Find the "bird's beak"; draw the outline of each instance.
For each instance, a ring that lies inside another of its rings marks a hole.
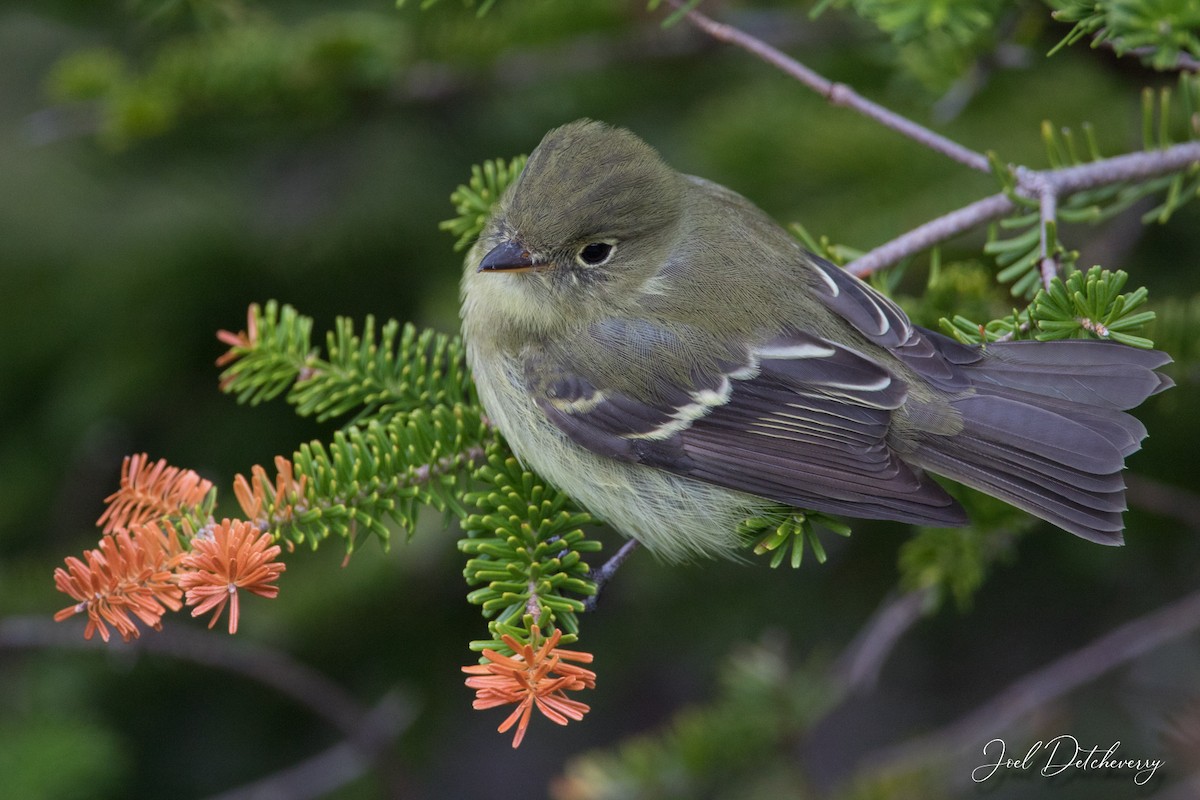
[[[493,248],[481,261],[477,271],[499,272],[500,271],[517,272],[530,271],[533,267],[532,258],[528,250],[516,240],[508,240]]]

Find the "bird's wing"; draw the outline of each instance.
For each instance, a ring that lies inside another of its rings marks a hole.
[[[905,383],[882,366],[854,350],[799,330],[791,330],[707,369],[692,368],[690,385],[676,385],[662,379],[634,395],[568,362],[568,355],[530,354],[526,373],[540,409],[567,437],[597,454],[661,469],[804,508],[861,517],[891,519],[937,525],[966,524],[962,509],[939,485],[905,463],[887,444],[892,413],[904,403],[908,390]],[[656,343],[665,358],[673,347],[670,334],[643,322],[630,322],[621,338]],[[655,358],[655,353],[639,352],[639,358]],[[623,342],[610,342],[614,349],[627,345]]]
[[[913,325],[903,311],[892,301],[843,269],[815,256],[810,256],[809,263],[817,280],[813,282],[814,295],[820,302],[873,343],[885,348],[929,382],[947,390],[964,389],[968,385],[966,378],[958,367],[978,362],[983,358],[980,350]]]

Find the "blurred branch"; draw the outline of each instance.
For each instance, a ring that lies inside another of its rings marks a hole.
[[[1155,800],[1194,800],[1200,796],[1200,772],[1196,772],[1154,795]]]
[[[1081,648],[1016,681],[991,699],[956,721],[932,733],[884,749],[866,757],[864,771],[877,775],[910,771],[921,766],[943,761],[949,754],[962,752],[1008,728],[1026,715],[1105,673],[1200,627],[1200,595],[1199,591],[1122,625]]]
[[[924,587],[888,597],[875,612],[871,618],[835,662],[833,673],[848,695],[871,689],[875,683],[884,663],[902,636],[922,617],[934,588]]]
[[[925,614],[939,608],[941,593],[957,591],[947,586],[944,580],[931,580],[926,576],[926,582],[910,583],[904,574],[905,556],[903,551],[900,558],[902,573],[900,585],[903,591],[894,591],[886,597],[835,662],[834,669],[835,680],[839,682],[847,695],[869,690],[873,687],[884,664],[899,641]],[[990,564],[1009,552],[1018,535],[1011,529],[990,530],[975,557],[981,559],[982,563]],[[929,534],[919,534],[918,539]]]
[[[394,694],[388,694],[364,719],[365,736],[357,736],[354,741],[344,741],[313,757],[253,783],[210,797],[209,800],[261,800],[265,798],[288,798],[292,800],[306,800],[323,797],[361,777],[372,768],[372,764],[404,728],[403,722],[411,715],[404,702]],[[391,792],[391,796],[401,796],[399,792]]]
[[[1180,521],[1194,530],[1200,530],[1200,494],[1131,472],[1125,475],[1127,487],[1127,497],[1131,505],[1155,514]]]
[[[315,670],[291,658],[281,651],[254,644],[234,643],[224,637],[179,627],[144,636],[126,644],[106,644],[98,639],[82,640],[76,626],[62,625],[36,617],[9,617],[0,620],[0,649],[43,649],[52,648],[90,650],[110,654],[130,652],[165,656],[240,675],[268,687],[292,699],[340,731],[349,740],[338,747],[351,748],[364,765],[370,763],[384,747],[406,728],[414,714],[412,705],[389,694],[373,711],[366,710],[338,684]]]

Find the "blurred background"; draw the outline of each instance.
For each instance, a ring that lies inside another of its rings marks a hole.
[[[486,624],[466,601],[455,532],[430,513],[412,541],[362,548],[343,569],[339,543],[289,556],[278,601],[246,600],[235,638],[182,615],[168,616],[159,647],[80,648],[84,620],[50,621],[70,600],[54,590],[52,571],[96,542],[95,524],[126,454],[144,451],[211,478],[223,492],[219,513],[235,514],[231,478],[332,430],[295,416],[283,402],[243,408],[217,390],[217,329],[242,329],[250,302],[287,301],[327,330],[337,316],[394,318],[455,332],[461,256],[437,223],[454,215],[447,196],[477,162],[529,152],[547,129],[584,115],[632,128],[678,168],[734,187],[778,219],[863,250],[995,190],[993,182],[826,102],[742,52],[719,46],[635,0],[501,0],[482,18],[460,3],[314,2],[0,2],[0,796],[16,798],[187,798],[220,795],[307,763],[309,796],[376,798],[659,796],[789,797],[841,787],[869,752],[948,724],[1032,670],[1196,589],[1199,565],[1195,328],[1179,327],[1175,391],[1152,399],[1139,414],[1152,434],[1130,467],[1146,480],[1132,491],[1125,548],[1099,548],[1041,524],[1025,535],[965,605],[947,603],[903,635],[875,686],[785,743],[697,784],[708,750],[662,759],[661,794],[620,793],[630,763],[655,750],[755,670],[789,678],[836,658],[895,587],[905,526],[860,523],[849,540],[828,541],[830,562],[770,570],[764,562],[665,565],[636,553],[582,625],[600,679],[586,721],[561,729],[537,718],[519,751],[494,730],[503,712],[473,712],[459,671]],[[1141,88],[1175,80],[1081,45],[1044,57],[1066,31],[1040,4],[984,4],[996,22],[953,43],[898,43],[840,7],[809,20],[810,3],[709,3],[706,10],[783,48],[815,69],[970,147],[1037,168],[1046,164],[1039,126],[1093,124],[1105,155],[1141,148]],[[1126,798],[1166,791],[1200,762],[1200,637],[1191,632],[1047,704],[1032,721],[984,732],[969,756],[941,766],[948,796]],[[1161,225],[1141,226],[1137,209],[1101,227],[1067,231],[1084,264],[1124,269],[1177,319],[1200,288],[1200,202]],[[1014,750],[1061,733],[1167,763],[1151,786],[1138,790],[1126,775],[1051,781],[1027,774],[976,787],[968,778],[989,738],[1006,735]],[[382,706],[392,727],[369,770],[337,748],[347,737],[328,718],[261,681],[296,667],[317,671],[311,691],[365,713]],[[978,320],[1007,313],[1014,303],[1003,291],[961,298]],[[982,275],[982,230],[954,242],[944,253]],[[902,297],[920,297],[928,271],[920,258],[899,284]],[[254,648],[257,679],[230,666]],[[960,310],[951,292],[923,320]]]

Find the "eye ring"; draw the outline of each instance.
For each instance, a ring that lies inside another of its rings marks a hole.
[[[616,248],[614,243],[606,241],[594,241],[583,245],[576,254],[576,261],[587,268],[600,266],[610,260]]]

